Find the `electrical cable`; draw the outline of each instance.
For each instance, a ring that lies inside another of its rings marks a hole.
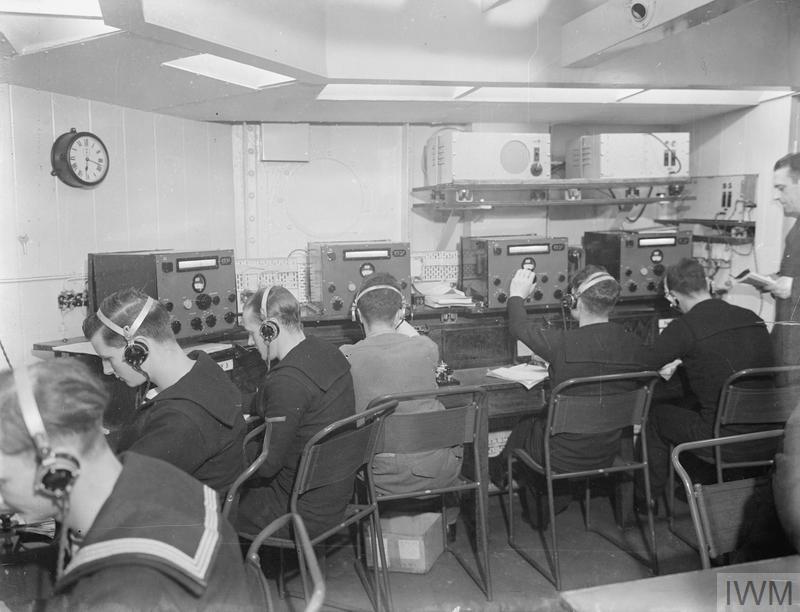
[[[1,338],[0,340],[0,350],[2,350],[3,355],[9,367],[9,369],[13,372],[14,368],[10,361],[10,360],[3,343]]]

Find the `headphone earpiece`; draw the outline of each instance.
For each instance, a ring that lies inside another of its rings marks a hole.
[[[268,343],[276,339],[280,333],[280,325],[273,319],[268,319],[263,321],[259,329],[259,332],[263,340]]]
[[[616,280],[615,278],[606,272],[595,272],[586,278],[577,288],[574,292],[568,292],[562,299],[561,304],[562,308],[572,310],[577,308],[578,304],[578,298],[588,289],[606,280]]]
[[[37,457],[37,469],[34,482],[34,491],[55,499],[59,499],[68,495],[80,472],[80,465],[78,460],[71,454],[52,449],[35,398],[32,385],[24,366],[13,371],[14,378],[22,417],[29,435],[33,441]]]
[[[140,369],[147,358],[149,354],[149,346],[141,339],[131,340],[126,346],[123,355],[124,361],[134,369]]]

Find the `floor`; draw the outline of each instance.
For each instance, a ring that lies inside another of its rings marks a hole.
[[[482,592],[450,554],[442,554],[427,574],[390,572],[394,608],[399,612],[545,611],[561,610],[558,593],[550,581],[529,565],[508,545],[504,508],[505,496],[491,495],[489,510],[490,534],[490,563],[494,594],[493,601],[487,601]],[[563,588],[570,589],[643,578],[651,575],[649,569],[595,533],[584,531],[582,503],[576,499],[557,519]],[[373,609],[353,568],[353,550],[344,544],[330,551],[326,563],[326,596],[323,610],[367,611]],[[669,531],[666,518],[662,516],[656,520],[656,536],[661,574],[699,569],[700,565],[698,553]],[[616,525],[611,504],[607,497],[592,499],[592,527],[622,535],[633,550],[645,555],[643,533],[635,523],[622,533]],[[520,539],[534,557],[544,559],[541,539],[528,524],[515,520]],[[303,611],[305,602],[296,595],[282,600],[275,598],[276,610]],[[459,520],[456,546],[469,555],[470,547],[464,524]],[[302,591],[299,578],[288,581],[289,593]],[[676,513],[688,517],[687,505],[677,502]],[[521,517],[520,505],[515,502],[515,516]]]

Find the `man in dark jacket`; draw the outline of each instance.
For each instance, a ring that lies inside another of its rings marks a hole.
[[[723,383],[734,372],[747,368],[769,367],[773,365],[772,344],[764,321],[750,310],[711,297],[704,269],[696,260],[686,258],[667,269],[664,289],[667,300],[684,314],[670,323],[659,336],[644,358],[648,367],[657,370],[680,359],[686,382],[683,397],[676,402],[653,403],[648,421],[647,438],[651,487],[654,500],[663,492],[668,476],[670,445],[712,437],[718,401]],[[741,433],[749,429],[731,428],[729,433]],[[640,488],[638,499],[644,498]]]
[[[265,362],[278,361],[269,371],[250,412],[275,419],[267,458],[257,474],[261,478],[242,491],[235,525],[241,533],[255,535],[271,521],[289,511],[289,502],[301,454],[307,441],[320,430],[332,423],[355,413],[354,391],[349,362],[335,346],[317,338],[305,336],[300,318],[300,306],[292,294],[281,285],[259,289],[248,301],[243,312],[244,326]],[[299,500],[299,511],[312,537],[340,521],[353,492],[354,480],[346,480],[308,491]]]
[[[106,444],[101,423],[109,397],[100,381],[78,360],[58,359],[0,374],[0,491],[4,504],[30,522],[55,517],[63,528],[54,594],[46,603],[46,610],[264,610],[266,605],[254,567],[244,565],[234,530],[218,513],[217,494],[182,471],[158,459],[129,452],[117,457]]]
[[[201,352],[196,360],[190,359],[176,341],[170,325],[169,315],[163,305],[135,288],[118,291],[104,299],[97,313],[90,314],[83,323],[83,332],[102,360],[105,373],[115,375],[132,388],[145,384],[154,384],[159,392],[138,407],[135,419],[118,434],[116,452],[131,450],[167,461],[223,494],[243,470],[242,444],[246,428],[239,391],[222,370],[210,357]]]

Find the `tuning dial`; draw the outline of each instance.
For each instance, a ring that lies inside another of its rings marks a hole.
[[[653,273],[656,275],[660,276],[664,274],[665,269],[663,265],[661,264],[655,264],[653,267]]]
[[[211,314],[207,316],[205,320],[206,326],[210,328],[215,326],[217,322],[217,318],[215,315]]]
[[[212,302],[214,305],[218,305],[220,302],[220,298],[218,295],[214,295],[212,298]]]
[[[231,324],[233,324],[236,320],[236,314],[233,312],[229,311],[223,317],[226,323]]]
[[[236,300],[236,296],[234,293],[230,293],[227,298],[230,303],[234,303]]]
[[[655,291],[656,287],[656,283],[654,281],[650,281],[647,285],[647,290],[651,292]]]
[[[626,268],[625,273],[624,271],[625,276],[631,276],[633,272],[632,271],[630,268]]]
[[[199,309],[203,310],[207,310],[211,305],[212,301],[210,296],[206,294],[202,293],[197,296],[195,301]]]
[[[543,294],[541,291],[537,290],[535,290],[533,294],[533,298],[535,301],[539,301],[543,298]]]
[[[203,326],[202,320],[198,317],[194,317],[190,322],[190,325],[192,329],[198,331],[202,330]]]
[[[507,295],[503,292],[499,292],[496,297],[498,302],[502,304],[506,302],[507,298]]]
[[[560,289],[556,289],[553,294],[554,298],[557,300],[561,300],[561,299],[563,296],[563,291]]]
[[[635,293],[638,289],[638,287],[636,283],[634,282],[630,282],[628,285],[628,289],[631,293]]]
[[[493,280],[493,284],[496,286],[500,286],[502,282],[501,278],[497,277],[496,276]]]
[[[174,308],[174,306],[173,302],[169,301],[164,302],[164,304],[165,309],[169,312],[172,312]]]
[[[180,321],[174,319],[171,323],[171,327],[174,334],[178,334],[181,330],[182,326]]]
[[[539,276],[537,280],[541,282],[541,283],[545,283],[548,282],[549,278],[547,274],[541,274],[543,275]]]
[[[566,280],[566,276],[562,273],[561,272],[558,276],[558,282],[563,282]]]
[[[332,299],[331,304],[333,310],[338,311],[342,309],[344,304],[343,303],[342,299],[338,297],[336,297]]]

